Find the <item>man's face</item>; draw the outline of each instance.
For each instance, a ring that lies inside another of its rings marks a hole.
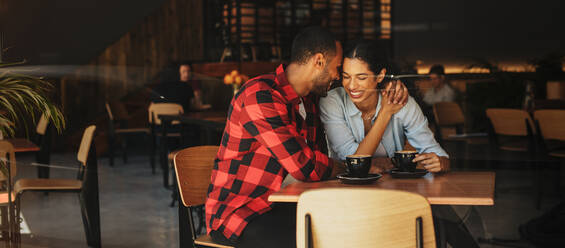
[[[433,73],[435,74],[430,74],[429,76],[432,87],[436,88],[440,86],[441,85],[443,81],[443,77],[440,75]]]
[[[185,82],[189,80],[189,76],[191,71],[191,69],[189,65],[181,65],[179,69],[180,78],[180,82],[181,81]]]
[[[332,58],[326,58],[326,63],[324,69],[314,78],[313,83],[313,87],[312,92],[320,96],[326,96],[329,89],[333,80],[339,79],[339,69],[341,66],[343,53],[341,45],[339,42],[336,42],[336,55]]]

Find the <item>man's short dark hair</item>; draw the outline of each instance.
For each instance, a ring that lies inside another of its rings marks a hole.
[[[429,74],[445,75],[445,71],[443,66],[438,64],[434,65],[430,68]]]
[[[188,60],[182,60],[184,61],[180,61],[178,65],[179,68],[184,65],[188,65],[192,70],[192,63],[193,65],[192,61]]]
[[[313,27],[308,27],[300,31],[296,36],[293,41],[291,51],[291,57],[290,62],[292,63],[305,64],[309,58],[318,53],[320,53],[329,58],[335,56],[336,52],[336,39],[334,35],[328,30],[324,28],[316,26],[311,26]]]

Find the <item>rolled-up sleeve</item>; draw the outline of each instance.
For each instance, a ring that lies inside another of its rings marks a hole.
[[[310,149],[305,140],[296,130],[290,119],[286,103],[281,95],[271,90],[262,90],[255,93],[255,96],[251,96],[247,97],[242,106],[242,115],[241,122],[245,130],[249,133],[262,145],[266,147],[277,160],[283,168],[295,178],[302,181],[317,181],[327,178],[331,172],[332,166],[331,160],[324,154],[320,151]]]
[[[354,154],[360,144],[356,141],[350,127],[346,122],[346,118],[343,106],[338,98],[339,98],[339,94],[329,94],[328,96],[320,99],[320,118],[324,125],[325,131],[329,142],[330,148],[335,154],[336,158],[343,161],[347,155]]]
[[[427,119],[424,115],[419,106],[411,96],[406,105],[399,113],[395,115],[395,118],[401,118],[401,122],[406,136],[410,144],[417,149],[419,153],[434,153],[440,156],[448,157],[448,155],[435,139],[433,134],[429,128]]]

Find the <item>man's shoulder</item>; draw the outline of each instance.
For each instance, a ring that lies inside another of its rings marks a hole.
[[[414,117],[413,114],[415,110],[421,108],[412,96],[408,96],[408,99],[406,104],[399,110],[395,116],[403,119],[406,118],[412,118]]]
[[[265,74],[253,78],[249,80],[249,81],[245,83],[245,87],[252,91],[256,91],[273,89],[276,87],[275,76],[274,74]]]

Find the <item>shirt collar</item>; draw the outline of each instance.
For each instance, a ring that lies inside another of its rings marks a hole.
[[[299,104],[300,102],[300,98],[299,96],[294,89],[289,83],[286,76],[285,71],[285,66],[282,64],[277,67],[276,72],[276,83],[278,86],[279,90],[286,99],[293,104]]]
[[[351,100],[344,88],[344,92],[345,102],[344,100],[346,107],[347,111],[351,117],[358,115],[361,115],[361,112],[355,105]],[[379,96],[378,101],[375,112],[375,114],[372,119],[373,120],[375,120],[379,111],[381,107],[381,102],[382,96]]]

